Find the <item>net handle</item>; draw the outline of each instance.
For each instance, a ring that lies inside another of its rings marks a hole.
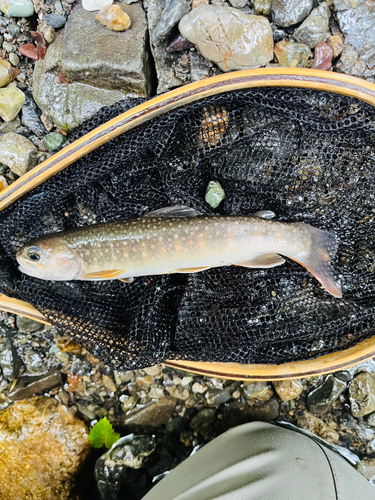
[[[292,87],[314,89],[331,92],[356,98],[375,106],[375,85],[364,80],[348,75],[313,69],[297,68],[262,68],[228,73],[213,77],[178,88],[172,91],[149,100],[108,121],[64,148],[18,179],[0,193],[0,211],[4,209],[25,194],[68,166],[112,139],[156,117],[182,106],[216,94],[247,88],[262,87]]]

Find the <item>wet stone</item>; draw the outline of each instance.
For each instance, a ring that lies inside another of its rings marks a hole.
[[[356,417],[362,417],[375,411],[375,380],[374,376],[367,372],[361,372],[353,378],[353,379],[349,384],[349,399],[350,401],[352,414]]]
[[[326,42],[322,41],[317,44],[315,48],[315,53],[312,68],[315,69],[326,70],[326,71],[331,69],[333,56],[333,50]]]
[[[346,389],[347,384],[343,381],[339,380],[333,376],[328,376],[322,385],[308,394],[307,402],[308,408],[310,412],[318,414],[322,414],[327,413],[330,409],[332,405]]]
[[[18,116],[16,118],[9,122],[5,122],[0,125],[0,132],[4,134],[8,132],[14,132],[21,124],[21,122]]]
[[[19,57],[13,52],[9,54],[9,60],[11,64],[15,67],[18,66],[19,62]]]
[[[302,383],[298,380],[285,380],[273,382],[274,387],[278,395],[282,401],[289,401],[298,397],[301,393],[303,389]]]
[[[250,421],[260,421],[267,422],[275,420],[279,415],[279,409],[280,405],[276,398],[272,397],[272,398],[266,401],[256,401],[248,400]]]
[[[24,332],[28,332],[32,333],[40,330],[45,326],[41,323],[33,320],[22,316],[17,315],[16,318],[16,324],[19,331]]]
[[[375,412],[374,412],[370,414],[369,414],[366,419],[367,424],[371,426],[371,427],[375,427]]]
[[[156,401],[151,403],[136,411],[132,412],[124,417],[124,425],[130,428],[137,426],[156,428],[161,426],[167,422],[171,416],[176,403],[176,399],[169,397],[164,397]]]
[[[185,38],[181,35],[179,34],[170,42],[166,49],[167,53],[179,52],[183,51],[192,47],[192,44]]]
[[[12,121],[18,114],[20,110],[21,110],[26,98],[25,94],[15,86],[8,86],[8,87],[0,89],[0,117],[5,121]]]
[[[15,23],[10,23],[12,24],[9,24],[7,29],[9,34],[13,37],[15,38],[16,37],[20,34],[21,30],[20,26],[19,25]]]
[[[0,338],[1,342],[0,343],[0,365],[1,371],[4,377],[8,378],[13,380],[18,378],[21,369],[23,364],[21,359],[13,343],[11,338],[4,338]]]
[[[194,416],[190,422],[190,425],[191,429],[196,430],[200,428],[203,424],[211,423],[215,419],[216,413],[216,409],[212,408],[203,408]]]
[[[5,14],[11,17],[31,17],[34,13],[34,8],[33,4],[31,0],[0,0],[0,10]]]
[[[49,152],[55,152],[62,148],[63,144],[66,142],[66,138],[61,134],[57,132],[53,132],[44,136],[43,141],[43,142],[45,146]]]
[[[251,382],[249,383],[244,383],[244,396],[250,400],[267,401],[274,395],[272,387],[269,383],[265,382]]]
[[[327,3],[323,2],[318,7],[313,10],[309,16],[297,29],[294,33],[294,38],[299,42],[313,48],[320,42],[325,39],[325,38],[329,24],[330,11]]]
[[[309,59],[311,55],[311,51],[309,47],[303,44],[296,43],[292,41],[287,42],[283,40],[277,43],[275,47],[275,55],[277,59],[282,67],[306,67]]]
[[[62,380],[60,371],[53,369],[45,375],[40,376],[36,377],[21,377],[17,383],[14,389],[8,394],[8,398],[12,401],[18,401],[16,400],[26,399],[38,394],[43,394],[53,387],[61,384]]]
[[[341,37],[337,35],[333,35],[335,36],[330,36],[327,41],[327,43],[331,48],[333,52],[333,57],[335,58],[339,56],[341,54],[342,50],[343,42]]]
[[[3,59],[0,59],[0,87],[4,87],[10,83],[12,79],[12,71],[11,64],[7,61]]]
[[[41,396],[14,403],[0,413],[0,473],[1,495],[2,500],[29,499],[48,500],[67,500],[72,498],[72,492],[77,471],[84,462],[89,450],[88,432],[85,424],[74,415],[73,411],[62,405],[52,398]]]
[[[48,14],[46,17],[46,21],[47,25],[53,27],[54,29],[58,29],[64,27],[66,23],[66,20],[64,16],[53,14]]]
[[[364,477],[369,481],[372,480],[374,481],[375,477],[375,459],[366,457],[361,460],[357,466],[357,471]]]
[[[27,127],[35,134],[39,137],[45,134],[46,130],[42,123],[40,119],[41,112],[37,106],[33,98],[31,93],[27,92],[25,94],[26,98],[25,102],[22,108],[22,112],[21,119],[22,124]]]
[[[31,141],[22,135],[10,132],[0,136],[0,149],[2,153],[1,162],[5,165],[9,167],[12,172],[19,176],[21,176],[34,167],[37,162],[37,149]]]
[[[301,22],[308,16],[312,9],[313,5],[313,0],[272,0],[272,5],[271,10],[272,16],[272,20],[277,26],[282,27],[288,27],[297,24]]]
[[[254,14],[259,15],[269,15],[271,14],[271,10],[272,0],[255,0],[253,4],[254,10]]]
[[[299,428],[305,429],[320,437],[330,443],[335,443],[339,441],[339,434],[335,430],[330,427],[321,419],[305,411],[303,415],[298,418],[297,424]]]
[[[227,402],[231,397],[231,393],[230,393],[229,389],[219,390],[221,389],[210,389],[206,394],[206,398],[207,404],[212,405],[219,405],[219,404]]]
[[[181,19],[184,16],[188,13],[190,9],[190,3],[186,0],[172,0],[164,9],[162,13],[159,21],[156,25],[153,31],[151,38],[152,43],[156,46],[160,45],[163,42],[168,38],[172,31]]]
[[[198,7],[182,18],[179,24],[180,33],[197,47],[200,53],[207,59],[217,64],[221,70],[225,72],[235,70],[264,66],[273,58],[273,45],[272,30],[269,22],[265,17],[247,15],[236,9],[203,4]]]

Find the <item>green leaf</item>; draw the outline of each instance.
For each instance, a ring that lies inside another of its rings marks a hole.
[[[105,445],[108,449],[120,438],[120,434],[115,432],[114,431],[111,424],[108,419],[104,417],[93,426],[89,434],[90,444],[95,448],[100,448]]]

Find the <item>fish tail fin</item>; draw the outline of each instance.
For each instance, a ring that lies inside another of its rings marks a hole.
[[[310,233],[311,239],[311,246],[308,252],[301,253],[289,257],[303,266],[318,280],[329,293],[338,298],[342,298],[342,291],[340,286],[335,280],[334,273],[331,265],[331,261],[337,252],[338,244],[336,237],[332,234],[303,223],[299,223]]]

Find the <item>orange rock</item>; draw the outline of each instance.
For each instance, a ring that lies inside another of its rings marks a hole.
[[[123,11],[119,5],[110,5],[102,8],[95,18],[110,29],[116,31],[123,31],[129,28],[131,24],[130,18],[127,13]]]
[[[193,0],[192,3],[192,9],[194,9],[198,7],[199,5],[203,4],[207,4],[207,5],[209,4],[208,0]]]

